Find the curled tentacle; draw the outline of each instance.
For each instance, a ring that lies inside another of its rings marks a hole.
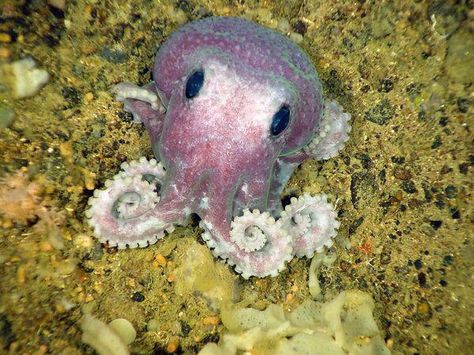
[[[112,92],[116,94],[117,100],[123,102],[125,111],[132,114],[134,122],[140,122],[144,124],[150,135],[150,139],[154,142],[158,140],[161,133],[166,109],[167,100],[164,94],[160,92],[153,81],[144,87],[140,87],[129,83],[121,83],[112,87]]]
[[[280,222],[276,222],[274,218],[267,212],[262,213],[258,210],[253,210],[252,213],[246,208],[243,215],[235,218],[231,225],[230,238],[233,243],[237,246],[237,250],[228,254],[228,261],[231,265],[235,263],[235,270],[240,273],[246,279],[251,276],[263,277],[268,276],[277,276],[279,272],[285,268],[285,262],[291,260],[292,254],[291,239],[282,227]]]
[[[257,251],[263,248],[267,242],[267,235],[265,234],[264,223],[268,221],[270,216],[267,212],[260,214],[258,210],[254,210],[251,214],[247,208],[242,217],[237,217],[232,223],[232,229],[230,233],[231,240],[241,249],[247,252]],[[270,223],[273,224],[274,220]]]
[[[171,231],[172,225],[162,221],[154,214],[154,209],[160,198],[155,191],[155,186],[146,181],[139,175],[134,177],[117,175],[114,179],[106,181],[106,190],[94,190],[94,196],[89,199],[90,208],[86,212],[90,225],[94,229],[94,233],[100,241],[120,249],[128,247],[132,248],[143,247],[153,244],[164,235],[164,230]]]
[[[351,130],[351,127],[349,123],[351,116],[343,111],[343,108],[336,101],[332,101],[325,104],[320,126],[320,132],[313,139],[304,149],[307,154],[316,159],[323,160],[329,159],[337,155],[340,150],[344,147],[345,142],[349,139],[348,134]]]
[[[304,194],[298,198],[292,197],[290,205],[287,205],[281,215],[280,221],[282,222],[283,227],[293,239],[293,249],[296,256],[300,257],[305,256],[309,258],[313,256],[314,252],[320,251],[324,246],[329,247],[333,244],[332,238],[336,235],[336,231],[340,224],[336,219],[336,213],[331,204],[328,203],[326,195],[312,196],[308,194]]]
[[[142,179],[150,183],[154,183],[162,185],[164,181],[166,176],[166,172],[164,168],[161,163],[154,159],[147,160],[146,157],[142,157],[137,161],[127,162],[121,163],[121,169],[124,170],[118,174],[123,177],[129,176],[133,177],[138,175],[142,177]]]
[[[139,86],[129,83],[124,82],[116,85],[111,89],[116,95],[116,99],[119,101],[125,102],[126,99],[133,99],[145,102],[149,104],[153,110],[158,110],[163,113],[165,112],[165,108],[164,108],[158,95],[149,89],[147,88],[137,87]]]

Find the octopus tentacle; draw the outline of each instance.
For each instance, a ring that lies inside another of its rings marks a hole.
[[[312,196],[308,194],[304,194],[298,198],[292,197],[290,205],[286,206],[284,211],[281,214],[280,220],[284,229],[293,237],[293,249],[296,256],[301,257],[305,256],[309,258],[313,256],[315,252],[321,251],[325,246],[330,247],[333,243],[333,238],[336,234],[340,224],[336,219],[336,213],[331,205],[327,201],[327,196],[323,194],[322,195]]]
[[[143,247],[153,244],[164,236],[164,231],[170,231],[173,226],[169,223],[165,223],[157,217],[154,209],[159,201],[159,197],[155,191],[155,186],[146,181],[139,175],[133,177],[116,175],[114,179],[106,181],[106,190],[94,190],[94,196],[89,199],[90,208],[86,212],[86,216],[98,239],[102,242],[122,249],[128,247],[132,248]]]
[[[212,225],[208,222],[204,221],[200,221],[199,226],[205,231],[200,235],[210,249],[215,258],[219,258],[223,260],[227,260],[229,265],[233,266],[235,264],[228,260],[230,253],[236,252],[237,248],[234,244],[230,242],[226,242],[223,238],[215,239],[216,233]]]
[[[131,177],[139,175],[145,180],[152,184],[154,182],[159,184],[163,184],[166,176],[166,172],[162,164],[155,159],[150,159],[148,161],[146,157],[142,157],[138,160],[129,162],[125,162],[121,164],[122,171],[118,174],[123,177],[129,176]]]
[[[127,99],[133,99],[148,103],[153,110],[158,110],[163,114],[166,110],[161,101],[159,95],[153,92],[147,88],[143,88],[131,83],[123,82],[116,85],[112,88],[112,92],[116,94],[116,99],[123,102]]]
[[[112,88],[112,92],[116,94],[116,99],[124,104],[124,110],[132,114],[134,122],[140,122],[144,124],[150,135],[151,142],[157,142],[161,133],[166,110],[167,100],[166,96],[158,89],[154,82],[152,82],[142,87],[129,83],[124,82],[116,85]],[[158,156],[157,152],[154,153]]]
[[[263,277],[268,276],[277,276],[279,272],[283,270],[287,261],[291,260],[292,256],[291,238],[281,226],[281,222],[276,222],[274,218],[267,212],[261,213],[258,209],[254,209],[251,213],[247,208],[241,216],[234,218],[231,224],[230,238],[235,243],[238,248],[238,252],[229,254],[229,263],[234,264],[236,272],[241,273],[243,277],[247,279],[251,276]]]
[[[242,217],[237,217],[232,223],[232,229],[230,233],[231,240],[241,249],[247,252],[251,252],[259,250],[263,248],[267,242],[267,237],[264,230],[262,230],[261,223],[256,223],[256,219],[258,218],[264,222],[268,221],[270,217],[267,211],[260,215],[259,210],[255,210],[251,213],[247,208]],[[243,219],[247,219],[247,223],[243,223]],[[270,224],[274,224],[274,219],[272,219]],[[249,218],[253,216],[257,218]]]
[[[345,142],[349,139],[348,135],[351,130],[351,127],[349,122],[351,117],[349,114],[344,112],[342,106],[334,101],[332,101],[325,104],[324,110],[321,121],[319,134],[315,136],[308,146],[303,149],[310,157],[320,160],[327,160],[337,155],[340,150],[344,147]]]

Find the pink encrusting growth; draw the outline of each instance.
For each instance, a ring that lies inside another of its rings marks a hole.
[[[154,153],[158,161],[145,159],[122,166],[123,170],[90,200],[91,208],[86,212],[99,240],[120,247],[143,247],[155,242],[176,224],[186,224],[193,212],[201,218],[202,236],[216,257],[224,259],[245,277],[276,275],[294,255],[310,257],[315,252],[331,244],[339,224],[335,218],[335,212],[324,196],[305,195],[293,200],[283,211],[280,195],[294,169],[307,158],[327,159],[334,156],[348,138],[349,118],[336,103],[324,104],[318,76],[308,57],[289,39],[275,32],[242,19],[232,18],[208,18],[185,25],[161,46],[156,57],[153,74],[155,81],[142,88],[129,83],[118,84],[114,89],[117,99],[124,102],[124,109],[132,113],[136,121],[143,122],[150,134]]]

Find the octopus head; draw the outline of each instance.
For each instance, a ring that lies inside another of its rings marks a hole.
[[[163,129],[159,145],[159,154],[166,168],[172,172],[178,170],[199,173],[210,171],[220,174],[220,178],[231,179],[240,176],[255,176],[256,170],[265,171],[270,174],[273,165],[278,157],[289,155],[297,151],[309,141],[314,133],[316,117],[309,117],[302,106],[299,91],[296,84],[273,72],[265,72],[254,70],[237,62],[225,53],[198,53],[188,59],[185,72],[171,93]]]

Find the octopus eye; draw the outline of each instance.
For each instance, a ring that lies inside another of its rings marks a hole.
[[[282,132],[286,129],[289,123],[290,115],[290,109],[288,106],[284,105],[277,111],[273,117],[270,130],[272,135],[275,136],[279,135]]]
[[[204,71],[202,70],[198,70],[193,73],[187,80],[185,94],[188,99],[190,99],[196,97],[201,89],[203,85],[204,81]]]

